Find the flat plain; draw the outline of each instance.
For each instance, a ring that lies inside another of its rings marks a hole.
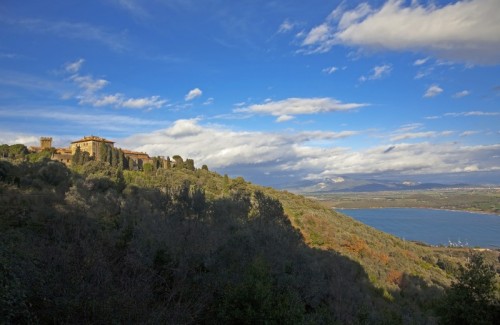
[[[452,188],[450,189],[411,191],[364,192],[360,193],[345,192],[341,193],[325,193],[310,195],[314,198],[333,208],[424,208],[456,210],[490,213],[500,215],[500,188],[476,188],[458,189]]]

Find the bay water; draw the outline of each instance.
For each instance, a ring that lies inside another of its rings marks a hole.
[[[473,213],[461,211],[440,210],[415,208],[379,208],[375,209],[335,209],[340,212],[377,229],[394,235],[406,240],[419,241],[432,245],[496,248],[500,248],[500,216],[492,214]]]

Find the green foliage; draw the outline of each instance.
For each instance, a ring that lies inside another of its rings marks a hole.
[[[217,318],[221,323],[240,324],[299,324],[304,322],[305,306],[297,295],[285,288],[279,288],[275,280],[270,273],[270,268],[266,261],[261,258],[257,257],[245,271],[243,279],[238,284],[230,284],[225,288],[220,301],[217,307]]]
[[[54,151],[54,149],[45,149],[39,152],[33,153],[28,154],[28,160],[33,163],[39,162],[41,161],[50,159]]]
[[[83,162],[81,149],[79,148],[81,147],[77,146],[71,160],[71,165],[74,166],[82,165]]]
[[[172,158],[174,161],[174,163],[173,167],[179,169],[183,169],[184,167],[184,162],[182,157],[178,155],[174,155]]]
[[[143,171],[148,174],[151,174],[152,173],[154,169],[153,164],[149,163],[145,163],[144,165],[143,163]]]
[[[355,323],[432,323],[432,304],[449,282],[450,276],[433,263],[445,259],[452,266],[460,258],[402,241],[376,231],[306,198],[253,185],[241,178],[231,179],[206,170],[192,170],[187,168],[157,169],[152,173],[121,169],[119,154],[117,167],[107,161],[90,161],[69,169],[58,162],[42,161],[36,163],[0,161],[0,309],[11,323],[70,323],[74,320],[83,323],[304,323],[308,324]]]
[[[0,157],[5,158],[16,159],[20,159],[25,157],[29,154],[29,150],[28,149],[25,145],[21,144],[17,144],[11,145],[4,144],[0,145]]]
[[[195,160],[187,158],[189,159],[186,159],[185,164],[185,168],[189,170],[194,171],[195,169],[194,161]]]
[[[439,309],[440,318],[441,324],[495,324],[500,318],[500,293],[496,286],[495,272],[492,266],[484,264],[484,257],[479,253],[472,253],[466,267],[459,266],[457,282],[454,282],[446,294]]]

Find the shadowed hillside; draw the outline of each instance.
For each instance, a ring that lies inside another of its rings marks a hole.
[[[0,161],[0,280],[3,290],[0,297],[0,311],[7,323],[167,323],[178,324],[201,323],[211,324],[230,323],[246,324],[263,323],[307,324],[434,323],[433,308],[453,278],[463,255],[411,244],[375,230],[303,197],[253,185],[240,178],[233,179],[202,169],[162,169],[143,171],[124,171],[102,162],[89,162],[72,170],[57,162],[43,160],[35,163]]]

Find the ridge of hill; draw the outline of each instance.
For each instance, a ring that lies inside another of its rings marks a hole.
[[[204,169],[156,169],[144,171],[123,170],[96,160],[70,169],[59,162],[44,160],[35,163],[0,160],[0,272],[3,291],[0,297],[0,309],[10,323],[48,322],[91,323],[276,323],[307,324],[409,323],[418,324],[436,323],[434,308],[454,277],[469,251],[461,249],[434,248],[407,242],[374,229],[336,212],[316,201],[284,191],[254,185],[239,177],[232,179]],[[484,252],[490,264],[497,260],[497,252]]]

